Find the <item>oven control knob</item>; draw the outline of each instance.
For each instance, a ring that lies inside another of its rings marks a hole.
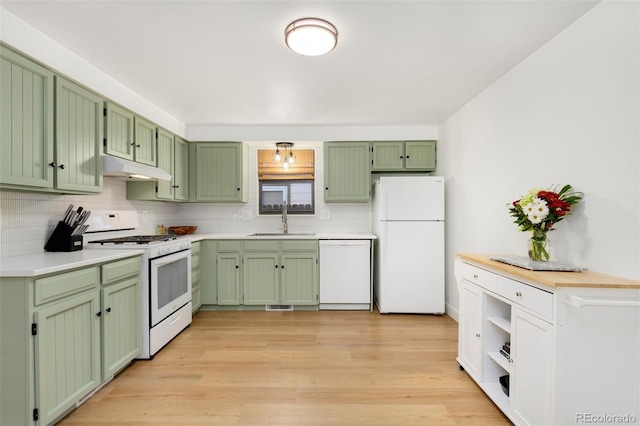
[[[189,243],[181,243],[180,248],[183,250],[185,250],[189,248]]]

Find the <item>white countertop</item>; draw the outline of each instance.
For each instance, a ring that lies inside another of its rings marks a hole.
[[[231,233],[195,234],[186,235],[194,242],[204,240],[232,240],[255,239],[265,239],[269,240],[278,239],[292,239],[315,240],[323,240],[327,239],[334,240],[363,239],[377,239],[376,235],[369,233],[355,233],[343,232],[321,233],[299,233],[293,232],[287,235],[280,233],[273,233],[276,235],[265,235],[257,236],[253,233]]]
[[[30,277],[60,272],[66,270],[78,268],[100,263],[108,262],[133,256],[143,254],[144,250],[137,249],[125,250],[91,249],[93,250],[81,250],[73,252],[44,252],[33,254],[0,258],[0,277]]]

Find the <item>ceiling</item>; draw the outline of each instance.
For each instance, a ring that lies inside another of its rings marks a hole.
[[[597,1],[580,0],[418,1],[240,1],[185,0],[145,1],[66,1],[0,1],[0,5],[48,36],[82,57],[186,125],[437,125],[595,5]],[[289,50],[284,43],[284,29],[291,21],[303,17],[319,17],[330,21],[338,28],[339,40],[335,50],[322,57],[303,57]]]

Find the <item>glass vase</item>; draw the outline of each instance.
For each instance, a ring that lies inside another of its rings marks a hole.
[[[528,255],[531,260],[536,261],[540,261],[544,262],[549,261],[550,255],[550,243],[545,234],[541,237],[533,237],[528,240]]]

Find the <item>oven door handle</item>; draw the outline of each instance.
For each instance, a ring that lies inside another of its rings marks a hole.
[[[168,264],[169,264],[181,259],[189,259],[191,256],[191,250],[187,249],[182,251],[163,256],[162,257],[154,258],[150,260],[154,267],[162,266]]]

